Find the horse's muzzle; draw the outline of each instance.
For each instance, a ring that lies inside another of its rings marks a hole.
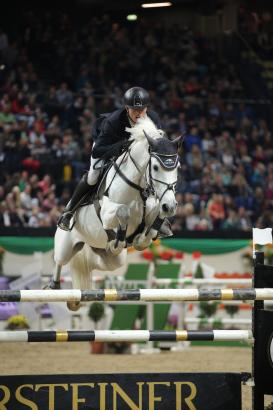
[[[170,217],[175,215],[177,206],[177,202],[172,203],[174,204],[164,203],[162,205],[162,210],[166,217]]]

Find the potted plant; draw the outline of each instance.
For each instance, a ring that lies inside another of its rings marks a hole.
[[[232,319],[237,312],[238,314],[239,308],[239,306],[238,305],[234,305],[230,304],[232,305],[225,305],[224,307],[225,311],[229,314]],[[230,329],[233,329],[234,327],[235,326],[231,326]],[[235,327],[236,329],[236,326]]]
[[[204,301],[201,301],[199,305],[200,311],[200,313],[198,317],[201,319],[199,323],[199,328],[205,329],[205,326],[208,326],[209,321],[206,319],[212,317],[216,312],[218,304],[220,304],[216,301],[212,301],[208,302]],[[210,328],[211,326],[207,327]]]
[[[7,324],[5,328],[7,330],[19,330],[28,329],[30,328],[26,318],[24,315],[13,315],[8,319]]]
[[[98,322],[104,317],[105,309],[104,303],[94,302],[90,305],[88,312],[88,316],[94,323],[94,329],[96,330],[98,326]],[[92,341],[91,344],[91,353],[95,353],[100,354],[104,352],[104,342]]]

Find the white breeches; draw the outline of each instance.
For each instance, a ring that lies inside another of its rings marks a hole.
[[[103,166],[104,162],[103,160],[99,159],[100,158],[95,159],[91,156],[90,164],[90,168],[88,172],[87,181],[88,184],[90,185],[94,185],[97,183],[99,176],[101,172],[101,167]]]

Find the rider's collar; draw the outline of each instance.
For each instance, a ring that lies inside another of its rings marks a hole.
[[[132,129],[136,124],[131,118],[127,112],[127,114],[128,120],[131,127]]]
[[[172,170],[176,168],[178,164],[178,155],[176,154],[160,154],[155,152],[151,152],[151,156],[155,157],[160,163],[162,167],[168,170]]]

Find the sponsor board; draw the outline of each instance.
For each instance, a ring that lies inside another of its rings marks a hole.
[[[7,410],[81,410],[85,409],[100,410],[183,410],[189,409],[208,410],[216,409],[220,410],[241,409],[241,389],[242,373],[188,373],[136,374],[131,373],[127,374],[102,374],[72,375],[50,375],[0,376],[0,410]]]

